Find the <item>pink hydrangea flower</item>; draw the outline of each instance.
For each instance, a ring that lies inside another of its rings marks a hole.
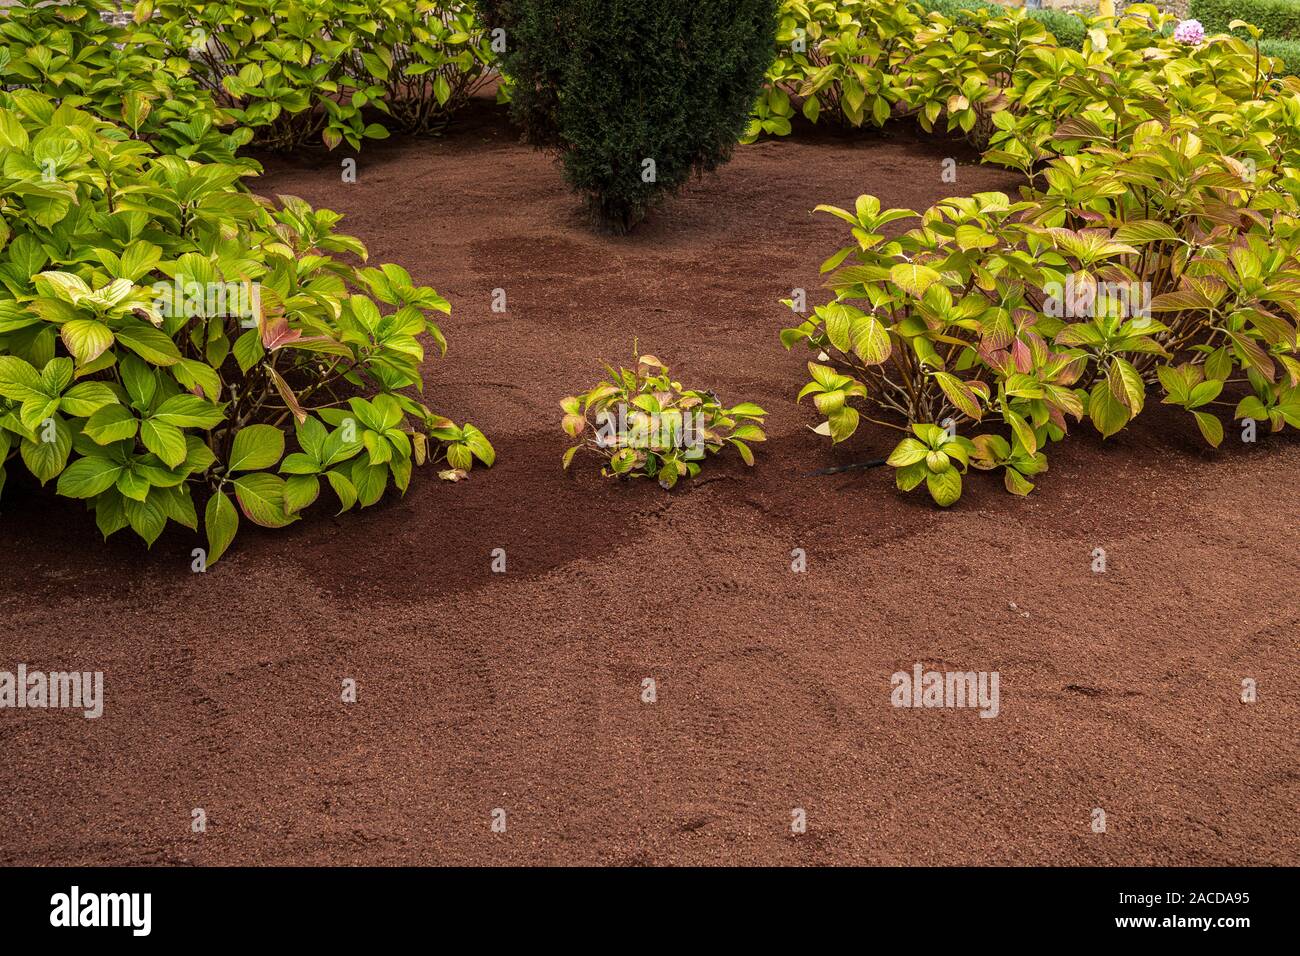
[[[1196,19],[1180,21],[1174,32],[1174,39],[1178,42],[1189,45],[1198,45],[1205,40],[1205,33],[1202,24]]]

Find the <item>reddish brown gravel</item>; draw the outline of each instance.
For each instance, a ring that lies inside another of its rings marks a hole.
[[[1154,403],[1132,429],[1104,443],[1086,429],[1051,452],[1051,471],[1028,501],[1008,496],[994,477],[972,475],[960,506],[946,513],[896,490],[881,471],[810,479],[808,471],[887,452],[888,435],[868,428],[835,453],[808,430],[815,413],[793,403],[807,357],[779,347],[790,288],[818,286],[817,265],[846,239],[842,224],[810,209],[873,191],[888,205],[919,208],[949,193],[1015,188],[1015,179],[951,145],[918,139],[904,128],[848,138],[815,133],[749,147],[628,239],[592,233],[550,159],[519,145],[496,110],[486,106],[446,138],[367,145],[356,185],[341,184],[338,154],[270,161],[258,188],[337,208],[379,261],[398,261],[453,300],[448,357],[429,361],[429,395],[441,412],[482,426],[499,450],[499,465],[454,486],[423,472],[405,498],[339,518],[320,512],[282,532],[243,531],[233,552],[205,575],[190,573],[192,535],[170,531],[150,552],[124,534],[103,545],[82,507],[12,478],[0,506],[2,668],[104,670],[107,708],[99,721],[64,712],[0,710],[0,864],[695,864],[1300,864],[1300,670],[1296,439],[1287,435],[1205,449],[1190,418]],[[730,458],[675,491],[601,480],[590,458],[564,477],[557,399],[593,383],[602,362],[630,358],[636,340],[686,380],[769,409],[770,436],[752,471]],[[917,664],[1001,673],[1001,715],[890,707],[889,675]],[[958,156],[957,184],[940,181],[942,158]],[[340,702],[341,680],[358,680],[359,703]],[[1258,703],[1239,702],[1244,677],[1258,681]],[[789,832],[795,807],[807,809],[808,833]],[[507,573],[490,572],[493,548],[507,549]],[[793,548],[807,550],[808,573],[791,573]],[[641,703],[642,679],[657,681],[658,702]],[[491,312],[493,289],[506,289],[508,313]],[[209,814],[206,835],[189,828],[196,807]],[[1107,573],[1090,570],[1095,547],[1108,551]],[[493,808],[507,810],[507,832],[491,832]],[[1095,807],[1106,811],[1107,833],[1090,831]]]

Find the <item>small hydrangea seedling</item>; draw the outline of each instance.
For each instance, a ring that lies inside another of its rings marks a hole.
[[[748,466],[754,463],[749,443],[766,440],[762,427],[765,410],[748,401],[727,409],[712,391],[688,390],[671,378],[668,368],[652,355],[640,356],[634,369],[605,367],[609,377],[586,393],[562,399],[563,428],[570,437],[583,440],[566,451],[562,463],[567,471],[578,449],[590,448],[608,460],[601,473],[605,476],[656,478],[662,487],[670,490],[680,478],[697,476],[705,458],[732,444]]]

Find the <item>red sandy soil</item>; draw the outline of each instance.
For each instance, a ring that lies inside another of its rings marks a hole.
[[[628,239],[591,232],[551,160],[520,145],[497,111],[485,108],[445,138],[366,145],[355,186],[340,184],[340,155],[270,161],[260,192],[293,194],[341,211],[378,261],[398,261],[453,300],[448,357],[429,361],[429,395],[442,413],[481,425],[498,447],[499,465],[454,485],[423,471],[405,497],[335,519],[324,509],[281,533],[243,529],[234,551],[204,576],[190,573],[191,535],[171,531],[149,552],[124,532],[105,546],[80,506],[12,480],[3,500],[0,666],[106,671],[106,715],[94,722],[68,712],[0,711],[0,862],[11,864],[598,864],[1300,864],[1300,673],[1296,439],[1284,435],[1207,450],[1189,417],[1152,405],[1135,426],[1103,444],[1088,427],[1051,452],[1051,470],[1028,501],[1007,495],[996,477],[972,474],[960,506],[944,513],[879,471],[811,479],[809,470],[886,453],[893,440],[869,428],[837,452],[808,430],[815,412],[793,403],[807,355],[785,353],[776,337],[791,315],[778,301],[795,286],[817,289],[819,262],[847,240],[841,222],[809,211],[873,191],[888,205],[920,208],[949,193],[1015,188],[1014,177],[897,126],[885,135],[807,135],[748,147]],[[768,408],[770,437],[752,471],[730,457],[674,491],[601,479],[592,457],[564,476],[557,399],[595,383],[600,361],[628,360],[636,338],[683,379]],[[937,669],[1000,671],[1002,715],[890,707],[890,674],[918,662]],[[944,156],[960,159],[956,185],[940,181]],[[359,703],[339,702],[345,677],[359,681]],[[193,807],[207,810],[207,834],[189,832]],[[791,549],[807,549],[808,573],[791,573]],[[794,807],[807,809],[808,833],[790,833]],[[490,572],[491,549],[507,549],[507,573]],[[1238,700],[1246,677],[1258,681],[1258,703]],[[508,291],[508,315],[489,308],[496,287]],[[640,702],[645,677],[658,681],[657,703]],[[1107,573],[1091,572],[1093,548],[1108,551]],[[1090,831],[1094,807],[1106,811],[1107,833]],[[489,827],[496,807],[508,811],[505,834]]]

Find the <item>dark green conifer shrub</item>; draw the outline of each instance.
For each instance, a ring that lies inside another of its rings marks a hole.
[[[728,160],[745,127],[775,49],[776,0],[504,0],[486,0],[482,3],[490,26],[506,30],[502,69],[513,80],[512,113],[529,143],[560,152],[568,184],[583,195],[598,218],[619,233],[631,229],[661,199],[681,187],[693,173],[712,171]]]

